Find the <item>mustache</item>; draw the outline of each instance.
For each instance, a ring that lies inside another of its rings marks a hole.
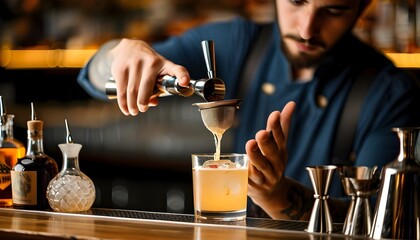
[[[296,35],[291,34],[287,34],[283,37],[286,38],[291,39],[300,43],[305,44],[309,46],[317,46],[322,48],[326,48],[327,47],[325,43],[321,40],[316,38],[304,39]]]

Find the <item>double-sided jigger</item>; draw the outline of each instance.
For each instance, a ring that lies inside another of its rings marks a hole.
[[[333,229],[333,225],[331,217],[329,210],[327,199],[329,198],[328,191],[329,186],[334,172],[337,167],[332,165],[326,165],[322,166],[310,166],[306,167],[310,177],[313,186],[315,202],[312,211],[308,225],[308,228],[304,230],[308,232],[321,233],[331,233]]]
[[[377,167],[357,166],[344,166],[338,168],[345,194],[351,197],[351,201],[343,227],[343,234],[350,235],[366,236],[370,233],[372,226],[373,214],[370,197],[375,194],[376,194],[379,189],[380,181],[380,172]]]

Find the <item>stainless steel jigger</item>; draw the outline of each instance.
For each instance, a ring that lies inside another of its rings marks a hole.
[[[219,101],[224,99],[225,91],[225,83],[220,79],[215,77],[216,75],[214,45],[213,41],[206,40],[201,43],[206,64],[208,77],[207,79],[193,80],[191,79],[188,87],[179,86],[179,82],[176,77],[167,75],[157,80],[154,90],[153,95],[161,97],[172,95],[177,95],[187,97],[192,96],[194,93],[209,102],[214,101]],[[117,90],[115,80],[111,76],[105,85],[105,91],[109,99],[115,99],[117,96]]]
[[[370,197],[379,191],[380,177],[380,172],[376,166],[371,168],[364,166],[344,166],[339,168],[338,168],[341,178],[343,187],[346,194],[352,198],[350,204],[343,227],[343,234],[350,235],[367,236],[371,231],[373,215],[372,209],[370,201]]]
[[[329,198],[328,191],[331,179],[336,168],[336,166],[330,165],[323,166],[310,166],[306,167],[310,177],[314,190],[314,196],[315,200],[314,204],[308,225],[308,228],[304,230],[308,232],[325,233],[331,233],[333,229],[332,221],[328,206],[327,199]]]
[[[232,126],[235,118],[235,111],[238,107],[239,103],[243,100],[237,99],[233,99],[229,100],[226,100],[210,102],[198,103],[192,104],[198,106],[199,110],[201,114],[202,120],[206,127],[212,132],[216,132],[223,133]]]

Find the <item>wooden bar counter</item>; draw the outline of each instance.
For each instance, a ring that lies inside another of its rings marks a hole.
[[[196,240],[213,239],[221,240],[228,239],[240,240],[245,239],[250,240],[271,239],[365,239],[345,236],[339,233],[341,226],[335,225],[334,233],[328,234],[309,233],[304,231],[307,226],[307,222],[297,221],[289,221],[253,218],[248,218],[244,221],[229,223],[199,222],[195,220],[193,215],[149,212],[111,209],[92,209],[88,212],[76,213],[61,213],[49,211],[42,211],[22,210],[10,208],[0,208],[0,240],[13,239],[23,240],[28,239],[45,239],[50,240],[73,239],[161,239],[181,239],[185,240],[192,239]]]

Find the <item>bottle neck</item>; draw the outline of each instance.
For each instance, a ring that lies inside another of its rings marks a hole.
[[[398,161],[404,161],[407,159],[415,159],[415,147],[419,132],[419,129],[411,128],[407,128],[409,129],[403,129],[398,132],[398,136],[400,140],[400,153],[398,157]]]
[[[18,150],[17,158],[21,158],[21,157],[25,156],[25,152],[26,152],[24,144],[18,140],[14,138],[13,133],[13,119],[14,115],[9,114],[4,118],[2,118],[2,120],[0,127],[0,148],[17,148]],[[7,119],[4,122],[3,120]]]
[[[82,145],[75,143],[62,143],[64,144],[59,144],[59,147],[63,155],[63,163],[61,172],[68,174],[76,175],[80,175],[81,173],[79,166],[79,152],[82,146]]]
[[[42,154],[44,153],[43,144],[43,138],[38,135],[30,135],[29,130],[28,132],[27,150],[27,154],[25,155],[35,155]]]
[[[13,131],[13,123],[14,115],[10,114],[6,114],[8,115],[2,115],[0,121],[0,139],[12,139],[14,138]]]
[[[62,171],[76,172],[80,171],[78,157],[70,157],[66,154],[63,154],[63,160]]]
[[[11,139],[15,139],[14,138],[13,128],[14,122],[13,123],[14,115],[10,114],[9,113],[6,117],[7,121],[6,119],[5,129],[7,138]]]
[[[6,125],[0,125],[0,142],[1,142],[7,138],[7,132],[5,126]]]
[[[0,121],[0,140],[1,142],[5,140],[7,137],[8,139],[8,132],[9,134],[8,127],[9,125],[7,123],[8,119],[6,115],[1,115],[0,118],[1,118]]]

